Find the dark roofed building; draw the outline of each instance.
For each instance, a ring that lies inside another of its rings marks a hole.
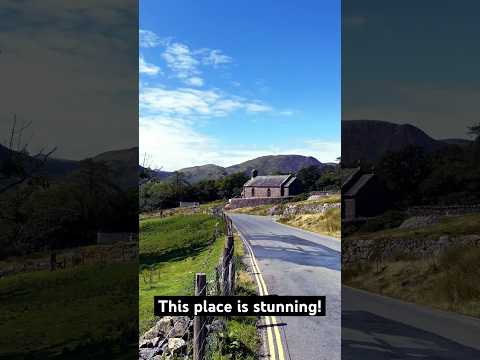
[[[251,179],[247,181],[243,187],[242,197],[246,198],[265,197],[286,197],[296,195],[301,192],[300,184],[296,177],[291,174],[285,175],[278,175],[258,176],[256,170],[252,170],[252,174]]]
[[[386,189],[376,175],[372,172],[367,173],[363,172],[361,168],[357,167],[358,168],[341,169],[344,174],[342,186],[342,218],[349,219],[354,219],[360,217],[369,217],[377,215],[383,212],[387,209],[388,201],[388,195]]]

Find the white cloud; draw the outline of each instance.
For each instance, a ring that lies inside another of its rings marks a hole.
[[[168,67],[175,73],[178,78],[183,79],[189,78],[189,77],[200,74],[200,72],[198,69],[199,62],[193,55],[188,46],[180,43],[172,43],[167,45],[165,52],[161,55],[166,62]]]
[[[336,142],[320,140],[313,140],[300,143],[298,147],[250,147],[226,146],[194,129],[186,119],[164,116],[153,116],[140,118],[140,154],[146,153],[152,158],[153,166],[160,167],[166,171],[172,171],[187,167],[209,164],[215,164],[221,166],[231,166],[257,157],[269,155],[290,155],[294,154],[314,157],[323,162],[335,162],[340,153],[340,144]]]
[[[233,59],[229,56],[225,54],[220,50],[216,49],[212,50],[207,48],[203,48],[196,51],[196,53],[200,55],[201,57],[202,63],[206,65],[211,65],[215,67],[219,66],[220,65],[228,64],[233,62]]]
[[[264,104],[258,103],[247,103],[245,106],[247,111],[250,112],[256,113],[261,112],[268,112],[274,110],[269,106]]]
[[[162,167],[163,170],[170,171],[193,165],[198,163],[200,153],[207,160],[210,156],[207,151],[214,147],[213,141],[209,138],[195,131],[180,119],[160,116],[148,117],[140,118],[139,134],[140,138],[140,154],[146,153],[152,158],[152,162],[155,167]]]
[[[185,83],[191,86],[195,86],[200,87],[204,85],[204,81],[202,78],[198,77],[193,77],[185,80]]]
[[[140,29],[139,32],[139,43],[140,47],[147,48],[151,48],[156,47],[162,44],[163,42],[158,36],[158,35],[151,31],[147,30]]]
[[[210,66],[216,68],[220,65],[228,64],[232,62],[232,58],[226,55],[220,50],[212,50],[205,48],[197,50],[193,50],[187,45],[180,42],[173,42],[169,40],[164,42],[165,48],[161,56],[166,63],[168,68],[173,72],[174,76],[190,86],[203,86],[204,80],[199,76],[202,72],[200,69],[201,65]]]
[[[157,65],[150,63],[146,62],[143,56],[141,55],[140,54],[139,61],[139,72],[143,74],[150,75],[156,75],[160,73],[161,73],[161,69]]]
[[[268,112],[274,110],[270,106],[257,101],[252,101],[239,97],[226,94],[217,90],[202,90],[190,88],[167,89],[162,87],[142,87],[140,94],[140,108],[152,114],[165,115],[199,116],[218,117],[226,116],[235,111],[242,110],[253,113]]]

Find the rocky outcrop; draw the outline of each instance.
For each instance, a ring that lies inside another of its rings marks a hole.
[[[193,332],[193,322],[189,317],[183,316],[176,317],[166,316],[158,320],[153,327],[148,330],[139,340],[139,360],[147,360],[172,359],[182,357],[187,355],[187,341],[192,338]]]
[[[139,360],[170,360],[183,358],[187,358],[192,347],[193,331],[193,320],[186,316],[180,316],[174,317],[170,316],[166,316],[159,319],[152,328],[149,329],[139,340]],[[206,328],[208,334],[219,332],[225,330],[225,325],[223,321],[216,319],[207,324]]]

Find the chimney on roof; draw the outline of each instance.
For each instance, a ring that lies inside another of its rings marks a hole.
[[[255,169],[254,168],[251,172],[251,177],[252,179],[256,177],[258,174],[257,170]]]

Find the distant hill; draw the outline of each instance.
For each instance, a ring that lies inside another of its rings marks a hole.
[[[138,184],[138,179],[139,171],[138,167],[139,151],[138,147],[133,147],[133,148],[118,150],[108,151],[97,155],[92,158],[93,161],[105,163],[113,174],[112,178],[113,178],[116,184],[123,188],[135,188]]]
[[[366,161],[373,163],[379,161],[384,154],[389,151],[397,151],[409,146],[418,146],[426,150],[427,152],[434,151],[446,145],[446,143],[432,138],[424,132],[413,125],[407,124],[395,124],[383,121],[373,120],[344,120],[342,123],[342,163],[347,167],[356,165],[359,160]]]
[[[102,162],[106,164],[112,172],[112,177],[117,184],[123,188],[135,187],[138,183],[138,147],[134,148],[110,151],[99,154],[91,158],[95,162]],[[40,167],[39,165],[41,160],[28,155],[15,152],[0,144],[0,164],[14,154],[23,158],[22,163],[29,169],[34,169],[38,167],[37,175],[48,175],[49,177],[58,178],[71,174],[73,177],[80,166],[80,161],[60,159],[52,157],[48,158],[45,164]]]
[[[189,183],[195,183],[204,180],[215,180],[223,177],[229,174],[228,169],[217,165],[211,164],[205,165],[185,168],[178,170],[180,172],[184,174],[186,179]]]
[[[58,159],[54,157],[49,157],[44,165],[40,169],[39,174],[47,174],[51,176],[61,176],[66,174],[74,170],[78,167],[78,162],[73,160]],[[16,152],[0,144],[0,162],[4,161],[14,154],[21,157],[23,159],[23,163],[27,168],[32,169],[36,169],[41,161],[41,159],[19,153]],[[51,154],[53,156],[56,154]]]
[[[187,181],[192,184],[206,179],[215,180],[234,173],[242,172],[249,175],[252,169],[256,169],[259,175],[280,174],[296,173],[301,169],[310,166],[327,167],[315,158],[298,155],[272,155],[261,157],[246,161],[242,163],[227,167],[222,167],[217,165],[211,164],[180,169],[178,171],[184,173]]]
[[[259,175],[267,175],[277,173],[281,174],[296,173],[301,169],[310,166],[325,167],[322,163],[313,157],[309,157],[298,155],[271,155],[257,158],[244,162],[240,164],[231,166],[226,168],[228,173],[244,172],[249,174],[252,169],[257,169]]]
[[[169,177],[169,176],[173,175],[173,172],[170,172],[146,168],[140,165],[138,165],[139,173],[143,174],[143,181],[148,180],[155,179],[162,180]]]

